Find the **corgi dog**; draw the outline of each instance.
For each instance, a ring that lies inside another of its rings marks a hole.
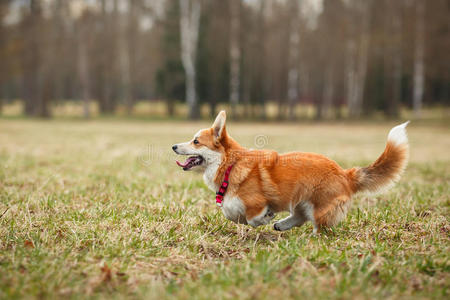
[[[330,227],[335,225],[345,217],[352,197],[356,193],[364,191],[375,192],[392,185],[402,174],[407,164],[409,148],[406,127],[409,121],[390,129],[385,150],[375,162],[368,166],[343,169],[335,162],[320,154],[296,152],[281,154],[271,150],[253,150],[242,147],[226,132],[226,111],[221,111],[217,116],[211,128],[199,130],[190,141],[173,145],[172,149],[176,154],[189,156],[184,163],[176,162],[184,171],[196,169],[202,170],[205,183],[213,191],[219,194],[217,202],[223,201],[221,208],[226,218],[237,223],[248,224],[254,227],[268,224],[278,212],[289,211],[291,215],[273,224],[275,230],[284,231],[303,224],[308,221],[312,222],[315,234],[324,226]]]

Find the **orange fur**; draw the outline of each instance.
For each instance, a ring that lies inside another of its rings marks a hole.
[[[239,197],[245,207],[245,218],[250,220],[259,215],[267,206],[272,212],[289,211],[293,212],[299,205],[306,203],[313,208],[313,221],[316,227],[336,225],[345,215],[351,198],[356,192],[365,191],[376,191],[398,178],[406,165],[408,150],[407,144],[397,145],[389,140],[384,152],[373,164],[365,168],[354,168],[347,170],[342,169],[337,163],[320,154],[296,152],[282,154],[269,150],[250,150],[242,147],[230,137],[224,126],[220,136],[215,136],[215,128],[203,130],[198,138],[199,143],[198,147],[205,146],[222,154],[222,161],[216,173],[214,181],[217,186],[221,184],[226,169],[232,164],[234,165],[230,176],[228,194]]]

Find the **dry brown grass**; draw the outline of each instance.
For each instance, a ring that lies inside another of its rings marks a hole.
[[[388,192],[378,196],[360,196],[355,199],[348,217],[339,226],[319,236],[312,236],[310,225],[282,233],[273,231],[271,225],[256,229],[228,222],[215,207],[214,196],[203,183],[199,174],[182,172],[174,163],[175,156],[169,148],[173,143],[187,140],[200,128],[210,125],[206,123],[119,121],[48,121],[0,120],[0,291],[0,298],[83,297],[108,298],[114,297],[157,298],[318,298],[447,298],[449,285],[450,189],[450,130],[448,126],[411,123],[409,129],[411,144],[411,163],[400,183]],[[272,148],[283,152],[295,150],[319,152],[330,156],[346,167],[369,163],[382,152],[388,131],[395,123],[371,124],[352,124],[290,125],[262,124],[231,124],[228,132],[244,145],[255,148],[255,136],[264,135],[265,148]]]

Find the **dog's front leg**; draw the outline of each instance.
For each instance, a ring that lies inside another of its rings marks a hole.
[[[261,209],[255,215],[255,209],[248,210],[247,213],[247,223],[253,227],[257,227],[261,225],[265,225],[269,223],[275,217],[275,213],[273,211],[272,212],[268,206],[266,206]]]

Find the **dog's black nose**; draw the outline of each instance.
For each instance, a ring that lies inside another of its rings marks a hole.
[[[177,145],[173,145],[175,146],[172,146],[172,148],[175,152],[177,148]]]

